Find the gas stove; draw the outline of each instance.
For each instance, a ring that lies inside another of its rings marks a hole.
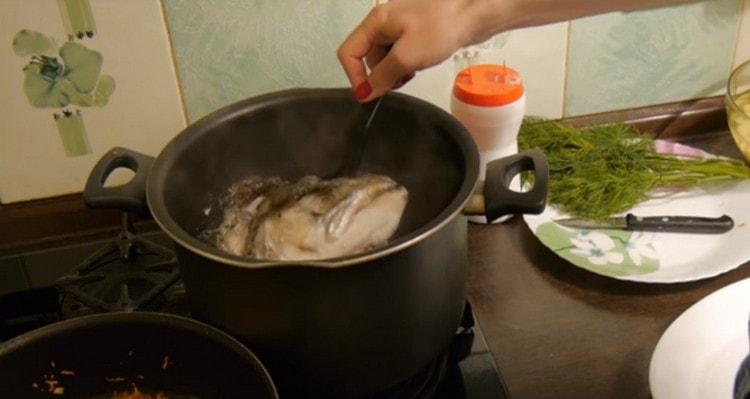
[[[0,343],[31,330],[57,321],[95,313],[119,311],[148,311],[168,313],[191,317],[184,287],[180,279],[177,261],[172,250],[172,242],[160,231],[138,234],[124,215],[122,229],[115,239],[91,242],[10,257],[0,258],[0,270],[6,264],[18,260],[22,266],[38,265],[40,259],[47,259],[48,263],[45,268],[36,267],[34,274],[44,269],[47,276],[24,286],[12,287],[4,286],[0,296]],[[422,398],[465,398],[470,399],[491,398],[500,399],[509,397],[500,374],[495,365],[479,327],[475,322],[470,304],[467,302],[462,322],[449,348],[413,377],[373,396],[373,399]],[[278,387],[284,398],[284,387]]]

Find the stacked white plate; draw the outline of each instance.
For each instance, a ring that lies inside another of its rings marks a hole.
[[[653,399],[733,399],[734,380],[743,360],[750,351],[748,325],[750,314],[750,278],[737,282],[716,291],[693,305],[675,320],[662,335],[652,355],[649,373],[649,383]]]

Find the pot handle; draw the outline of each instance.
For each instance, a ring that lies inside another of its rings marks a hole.
[[[92,208],[107,208],[139,213],[145,212],[147,208],[146,197],[146,184],[148,173],[155,158],[121,147],[114,147],[102,156],[89,175],[83,195],[85,204]],[[105,180],[118,167],[123,167],[131,170],[136,173],[133,178],[124,185],[112,187],[104,187]]]
[[[531,149],[492,161],[487,164],[485,181],[472,196],[464,209],[464,214],[471,215],[485,215],[489,223],[505,215],[518,213],[539,214],[545,209],[548,189],[549,167],[544,153],[538,149]],[[512,179],[519,173],[528,170],[534,170],[534,186],[529,192],[516,192],[509,188]]]

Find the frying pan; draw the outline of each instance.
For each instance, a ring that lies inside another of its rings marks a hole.
[[[4,398],[22,399],[59,397],[69,399],[112,398],[116,392],[133,392],[133,384],[142,392],[154,396],[161,391],[170,399],[196,398],[201,399],[278,398],[275,386],[263,365],[246,347],[228,335],[208,325],[189,319],[167,314],[139,312],[127,313],[123,312],[86,316],[58,322],[32,331],[6,342],[0,346],[0,392]]]

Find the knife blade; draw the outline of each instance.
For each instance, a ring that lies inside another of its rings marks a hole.
[[[723,215],[717,218],[689,216],[655,216],[641,217],[630,213],[624,216],[613,217],[603,220],[595,220],[579,218],[571,218],[554,220],[559,224],[568,227],[580,229],[614,229],[638,231],[669,232],[701,234],[719,234],[731,230],[734,226],[734,221],[729,215]]]

